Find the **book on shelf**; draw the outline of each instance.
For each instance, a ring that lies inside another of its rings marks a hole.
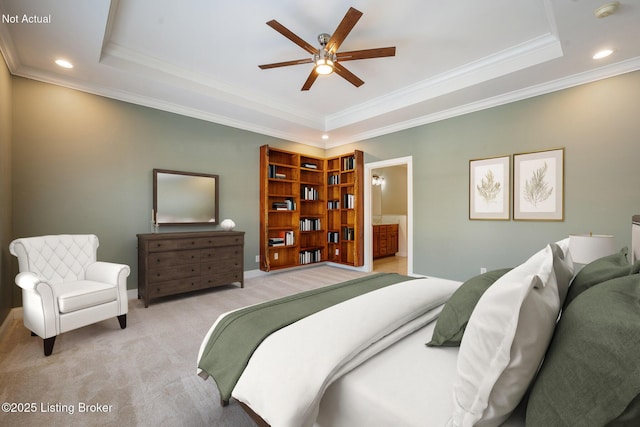
[[[336,185],[340,184],[340,176],[336,174],[334,175],[330,175],[328,178],[328,185]]]
[[[348,241],[354,240],[355,236],[355,231],[353,227],[343,227],[342,231],[343,237],[342,235],[343,240],[350,240]]]
[[[344,197],[344,208],[349,209],[354,209],[355,207],[355,195],[353,194],[345,194]]]
[[[275,179],[286,179],[287,177],[285,173],[279,172],[277,170],[277,166],[272,164],[271,163],[268,167],[268,178]]]
[[[287,198],[283,201],[272,202],[272,209],[275,210],[285,210],[289,211],[296,210],[296,204],[294,199],[292,198]]]
[[[319,200],[319,193],[317,189],[313,187],[304,185],[301,189],[301,196],[303,200]]]
[[[316,231],[321,229],[321,222],[320,218],[304,218],[300,219],[300,230],[303,231]]]
[[[294,231],[285,231],[287,232],[282,232],[277,236],[270,237],[268,240],[268,243],[271,247],[294,245]]]
[[[318,262],[322,261],[322,253],[320,249],[310,250],[301,251],[299,255],[299,262],[301,265],[306,264]]]
[[[308,162],[304,162],[300,164],[302,165],[301,166],[305,168],[313,169],[317,169],[319,167],[316,164]]]
[[[328,232],[328,234],[327,239],[328,243],[339,243],[339,232],[335,231],[330,231],[332,232]]]
[[[351,170],[355,168],[355,159],[352,155],[352,157],[347,157],[343,159],[343,170]]]
[[[275,247],[280,246],[285,246],[285,243],[283,239],[277,238],[270,238],[269,241],[269,246]]]
[[[331,210],[339,209],[340,208],[340,204],[339,200],[329,200],[328,203],[328,209]]]

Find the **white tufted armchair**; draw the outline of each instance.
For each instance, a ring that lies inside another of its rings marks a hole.
[[[97,249],[99,245],[97,235],[49,235],[40,237],[19,238],[10,243],[10,253],[18,258],[19,272],[15,279],[16,284],[22,288],[23,314],[25,327],[44,339],[44,355],[49,356],[52,352],[56,336],[62,333],[117,316],[122,329],[126,328],[126,316],[128,309],[126,282],[131,270],[127,265],[96,261]]]

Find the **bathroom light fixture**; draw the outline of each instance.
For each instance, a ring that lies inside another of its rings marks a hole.
[[[384,177],[376,175],[373,175],[372,178],[372,185],[376,186],[380,186],[385,182]]]

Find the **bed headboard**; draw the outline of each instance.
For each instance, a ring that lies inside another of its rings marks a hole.
[[[633,263],[640,260],[640,215],[633,215],[632,218],[632,247],[631,262]]]

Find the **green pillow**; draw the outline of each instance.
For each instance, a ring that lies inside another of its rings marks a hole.
[[[587,265],[579,271],[570,285],[567,297],[565,301],[564,308],[581,293],[593,286],[611,279],[637,273],[640,271],[640,260],[632,265],[627,261],[628,247],[623,247],[620,252],[598,259]]]
[[[494,270],[474,277],[463,283],[453,294],[449,300],[445,305],[437,321],[431,341],[426,344],[428,346],[459,346],[471,314],[481,296],[490,286],[511,269],[512,268]]]
[[[572,425],[578,426],[639,425],[638,398],[640,394],[640,304],[640,274],[635,274],[609,280],[587,290],[579,295],[562,314],[538,376],[531,389],[526,412],[526,427]]]

